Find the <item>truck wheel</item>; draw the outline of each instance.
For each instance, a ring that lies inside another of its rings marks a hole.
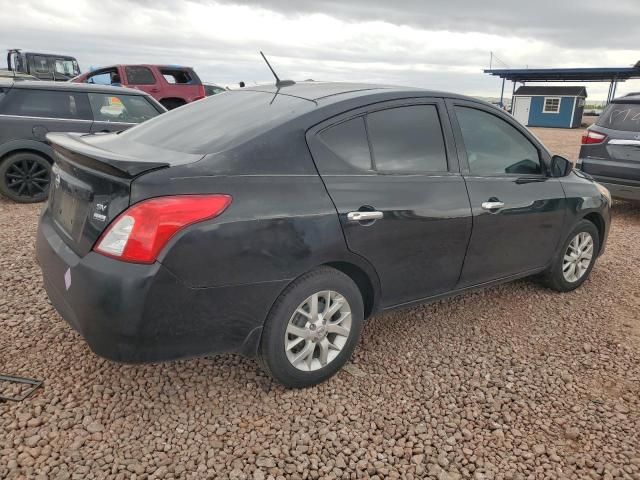
[[[171,110],[186,104],[187,103],[183,100],[179,99],[164,99],[159,102],[168,110]]]
[[[359,339],[363,321],[363,302],[359,289],[347,275],[328,267],[322,267],[311,271],[297,279],[282,293],[275,303],[266,321],[261,341],[260,360],[265,371],[281,384],[291,388],[301,388],[311,386],[323,381],[334,375],[350,357]]]
[[[27,152],[20,152],[8,156],[0,162],[0,193],[13,200],[20,203],[31,203],[40,202],[46,199],[48,195],[50,181],[51,165],[47,159],[35,153]]]

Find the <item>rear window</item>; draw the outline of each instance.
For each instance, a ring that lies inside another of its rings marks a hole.
[[[163,76],[166,81],[170,84],[182,84],[197,85],[201,84],[201,83],[195,72],[189,69],[160,68],[160,72]]]
[[[597,125],[607,128],[616,130],[627,131],[640,132],[640,104],[632,103],[611,103],[603,112],[598,119]]]
[[[67,91],[54,91],[35,89],[21,89],[16,87],[9,90],[4,96],[0,96],[0,113],[9,115],[66,119],[91,119],[91,115],[86,94]]]
[[[216,95],[184,106],[159,116],[120,134],[129,140],[173,151],[195,154],[215,153],[231,148],[272,128],[313,107],[314,103],[291,96],[245,90],[228,92],[223,95]]]

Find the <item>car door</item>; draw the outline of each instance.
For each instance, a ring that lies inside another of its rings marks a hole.
[[[51,132],[72,132],[89,133],[92,121],[87,99],[85,93],[66,90],[48,90],[37,88],[26,88],[14,87],[6,91],[0,113],[7,125],[8,131],[12,132],[12,139],[19,140],[29,139],[44,142],[46,133]]]
[[[136,88],[146,92],[157,98],[161,91],[161,85],[151,69],[145,66],[137,65],[126,65],[124,69],[126,77],[125,84],[127,87]]]
[[[469,195],[473,217],[473,230],[458,287],[462,288],[515,275],[531,273],[544,267],[550,262],[560,240],[566,204],[564,191],[559,180],[547,175],[549,155],[528,131],[509,116],[495,109],[479,103],[451,100],[447,102],[450,112],[463,173]]]
[[[313,128],[307,134],[308,142],[318,169],[337,210],[348,248],[368,260],[377,271],[381,283],[383,307],[393,306],[436,295],[453,289],[459,277],[471,229],[471,212],[464,181],[459,172],[451,130],[443,100],[438,99],[412,100],[385,102],[336,117]]]
[[[115,132],[125,130],[136,124],[140,123],[156,116],[161,113],[148,99],[147,95],[126,95],[115,93],[90,92],[88,95],[94,121],[91,128],[91,133],[102,132]]]

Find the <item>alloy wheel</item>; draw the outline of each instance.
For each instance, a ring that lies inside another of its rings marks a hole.
[[[288,322],[284,340],[285,352],[290,363],[296,368],[303,371],[314,371],[324,367],[335,359],[344,348],[349,338],[351,327],[351,308],[345,297],[338,292],[326,290],[315,293],[307,298],[298,306]]]
[[[580,232],[570,242],[565,253],[562,266],[564,279],[568,282],[575,283],[583,277],[591,264],[594,252],[594,242],[590,233],[586,232]]]
[[[46,190],[50,181],[50,170],[37,159],[23,159],[14,162],[7,168],[5,175],[5,181],[7,188],[15,193],[18,197],[31,197],[43,194]]]

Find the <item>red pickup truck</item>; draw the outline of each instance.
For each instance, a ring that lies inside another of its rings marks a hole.
[[[73,78],[71,82],[121,86],[138,89],[147,92],[169,110],[205,97],[205,88],[194,70],[188,67],[165,65],[135,64],[137,65],[117,65],[99,68]]]

